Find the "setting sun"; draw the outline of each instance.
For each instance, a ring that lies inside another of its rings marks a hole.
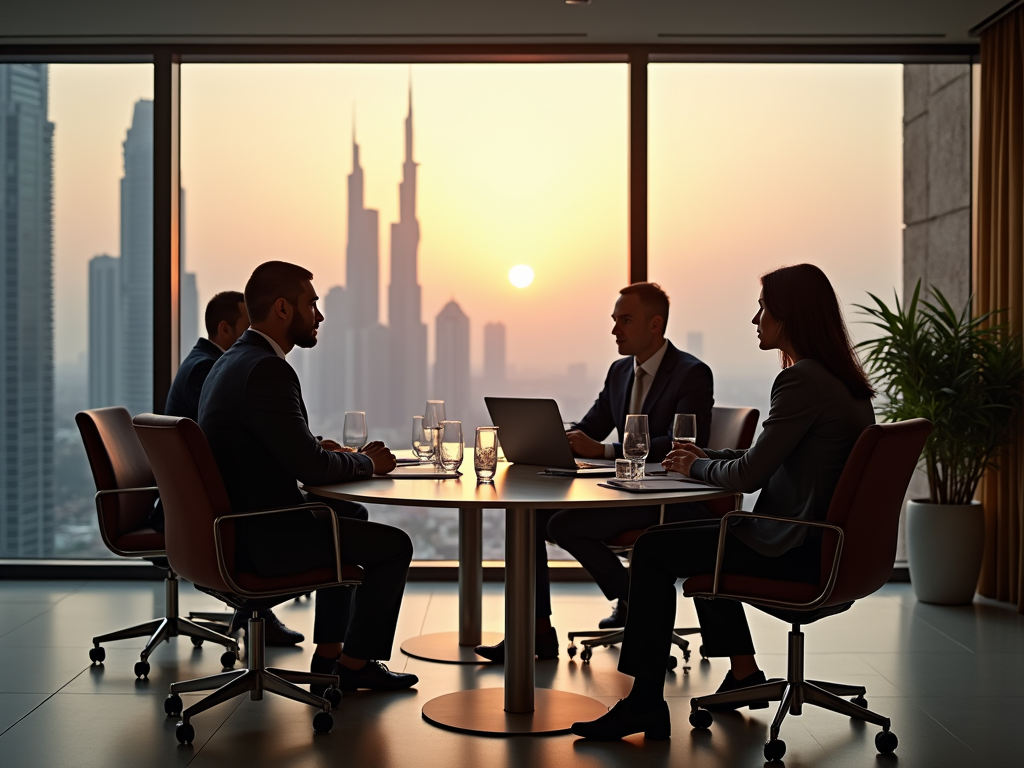
[[[534,276],[534,271],[529,265],[516,265],[509,272],[509,279],[512,285],[518,288],[526,288],[533,282]]]

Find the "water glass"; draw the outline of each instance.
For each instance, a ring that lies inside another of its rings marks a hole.
[[[454,420],[441,421],[439,432],[440,436],[438,440],[439,446],[439,459],[441,467],[447,472],[453,472],[459,469],[462,463],[464,454],[464,442],[461,422]]]
[[[673,423],[672,434],[672,440],[676,443],[686,443],[695,444],[696,440],[696,416],[693,414],[675,414]]]
[[[625,458],[630,459],[633,463],[633,469],[634,479],[643,479],[645,461],[650,449],[650,440],[648,428],[648,416],[644,414],[632,414],[626,416],[623,444],[623,454]]]
[[[365,412],[354,411],[350,412],[346,412],[344,417],[343,438],[343,445],[354,450],[359,450],[366,445],[368,436],[366,423]]]
[[[428,435],[431,439],[430,445],[432,446],[431,457],[436,466],[440,467],[439,449],[440,427],[446,418],[445,411],[445,405],[443,400],[427,400],[424,412],[424,426],[425,430],[429,430]]]
[[[490,483],[495,475],[498,457],[498,427],[484,426],[476,428],[476,438],[474,456],[474,467],[478,479]]]
[[[412,436],[412,440],[411,444],[415,456],[421,460],[429,460],[433,451],[433,430],[429,428],[425,427],[424,417],[418,415],[413,417]]]

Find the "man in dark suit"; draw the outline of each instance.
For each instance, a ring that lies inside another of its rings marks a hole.
[[[364,581],[355,591],[340,587],[318,590],[313,638],[316,645],[311,671],[338,674],[342,691],[359,689],[394,690],[415,685],[417,676],[390,672],[378,659],[389,659],[413,548],[410,538],[398,528],[368,522],[366,510],[359,505],[313,498],[298,489],[298,483],[318,485],[357,480],[392,471],[397,461],[381,442],[372,442],[359,453],[348,452],[335,442],[319,440],[311,434],[297,374],[284,357],[295,346],[307,348],[316,345],[317,329],[322,320],[310,271],[286,262],[267,262],[256,268],[245,287],[245,301],[252,327],[214,364],[201,394],[199,420],[223,477],[233,510],[244,511],[293,506],[316,500],[330,505],[338,521],[342,560],[364,568]],[[329,521],[306,509],[287,514],[253,518],[239,527],[234,553],[241,567],[261,575],[278,576],[334,564],[334,544]]]
[[[672,423],[676,413],[695,414],[697,423],[697,446],[706,446],[710,435],[714,382],[710,368],[692,355],[678,349],[664,337],[670,300],[656,283],[635,283],[621,290],[612,315],[613,329],[619,354],[626,356],[611,365],[602,390],[590,411],[566,435],[575,454],[584,458],[621,458],[626,415],[633,413],[647,414],[651,443],[647,462],[661,462],[672,447]],[[592,575],[609,600],[618,600],[611,616],[599,622],[602,629],[624,626],[628,608],[629,571],[603,542],[627,530],[650,527],[659,523],[660,507],[639,507],[537,511],[536,604],[536,653],[541,659],[558,656],[558,641],[551,623],[550,581],[545,540],[552,541],[571,553]],[[700,503],[667,506],[665,523],[709,516]],[[477,646],[477,653],[493,660],[504,660],[503,642],[495,646]],[[614,430],[616,442],[602,443]]]
[[[165,406],[165,414],[173,416],[186,417],[198,422],[200,396],[207,377],[214,364],[235,342],[249,326],[249,319],[242,292],[226,291],[217,294],[208,302],[204,317],[208,338],[199,338],[196,344],[180,365],[168,394]],[[269,646],[291,646],[305,641],[303,634],[287,627],[274,613],[271,608],[259,612],[264,619],[265,643]],[[230,624],[229,634],[245,629],[248,615],[236,612]],[[150,519],[155,528],[163,531],[163,513],[159,503]]]

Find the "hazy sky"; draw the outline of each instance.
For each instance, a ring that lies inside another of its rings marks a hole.
[[[366,205],[380,210],[381,310],[386,319],[390,223],[396,221],[408,79],[412,79],[419,177],[420,269],[425,322],[432,328],[438,310],[453,297],[472,320],[474,367],[480,366],[483,323],[502,319],[508,326],[510,363],[520,370],[564,370],[567,363],[584,362],[597,374],[615,357],[607,315],[626,277],[628,182],[627,68],[622,65],[184,65],[182,75],[182,175],[188,196],[187,227],[188,269],[197,272],[201,307],[215,291],[241,288],[253,266],[266,259],[283,258],[309,265],[321,294],[344,281],[347,176],[350,172],[353,109],[366,177]],[[681,346],[689,329],[705,332],[705,358],[724,373],[777,368],[774,358],[757,354],[748,323],[756,302],[758,275],[773,266],[807,260],[823,266],[846,302],[863,301],[865,288],[890,294],[900,281],[902,102],[899,65],[664,65],[650,67],[650,277],[662,283],[674,301],[669,332]],[[86,262],[96,253],[118,254],[118,181],[122,174],[121,147],[135,100],[153,94],[149,65],[52,65],[50,113],[56,128],[57,358],[75,359],[86,346]],[[530,288],[516,289],[507,280],[510,267],[531,264],[537,276]]]

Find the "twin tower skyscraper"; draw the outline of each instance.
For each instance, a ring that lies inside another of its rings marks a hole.
[[[405,156],[399,191],[399,217],[390,230],[390,284],[388,288],[388,325],[380,324],[380,274],[379,211],[365,207],[365,178],[353,125],[352,148],[352,171],[348,178],[348,241],[346,251],[346,286],[331,288],[322,304],[326,319],[319,337],[323,348],[309,357],[307,371],[314,408],[329,427],[348,410],[366,410],[372,433],[384,428],[393,434],[409,426],[413,414],[422,413],[427,393],[427,327],[422,321],[422,299],[418,276],[419,223],[416,217],[417,183],[417,164],[413,158],[413,117],[411,88],[405,125]]]

